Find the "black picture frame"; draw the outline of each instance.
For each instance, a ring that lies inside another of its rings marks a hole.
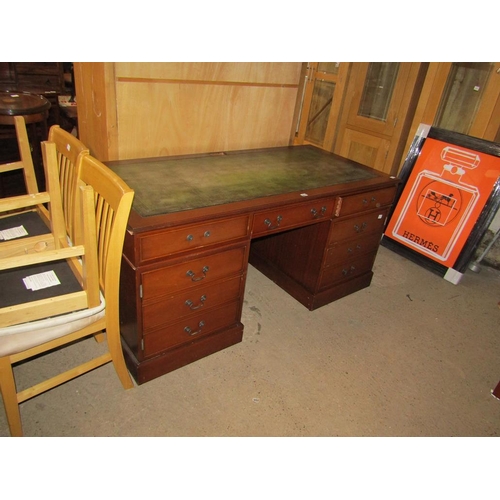
[[[400,241],[393,238],[386,230],[381,241],[381,245],[424,267],[434,273],[455,284],[459,283],[473,257],[478,246],[492,222],[500,207],[500,175],[496,181],[481,212],[477,218],[470,233],[457,258],[451,267],[442,264],[414,250]],[[398,187],[393,206],[388,217],[388,226],[398,204],[402,202],[401,198],[417,160],[427,139],[432,138],[456,146],[473,150],[479,153],[485,154],[500,158],[500,144],[451,131],[434,127],[424,124],[420,124],[407,154],[399,175],[401,182]]]

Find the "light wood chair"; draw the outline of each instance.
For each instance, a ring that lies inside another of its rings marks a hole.
[[[4,269],[9,268],[13,263],[16,257],[56,250],[66,245],[67,240],[59,181],[57,164],[54,160],[55,156],[49,164],[45,155],[49,152],[42,150],[45,173],[46,192],[38,192],[31,159],[29,151],[24,151],[21,147],[21,161],[14,164],[3,165],[6,171],[12,166],[23,169],[28,193],[26,195],[14,196],[0,199],[0,253],[0,257],[4,262]],[[16,125],[18,129],[21,145],[26,131],[21,117],[16,117]],[[4,260],[10,257],[11,261]]]
[[[28,227],[38,234],[43,233],[50,233],[49,213],[47,209],[42,203],[46,203],[47,194],[40,194],[36,178],[29,140],[26,127],[26,123],[23,116],[14,116],[14,122],[19,152],[20,160],[0,165],[0,174],[3,173],[18,170],[22,170],[27,196],[23,199],[18,197],[14,197],[13,203],[10,207],[6,202],[10,198],[2,198],[2,218],[14,216],[13,224],[23,224],[24,220],[28,221]],[[24,203],[31,196],[32,204],[27,208]],[[0,229],[5,229],[10,222],[4,220],[4,225],[0,224]]]
[[[76,227],[76,234],[89,238],[88,219],[93,219],[94,236],[97,250],[97,274],[101,292],[99,305],[53,318],[42,319],[29,323],[21,323],[0,329],[0,386],[11,434],[16,437],[22,435],[22,426],[18,404],[106,363],[112,362],[124,389],[132,388],[133,384],[125,364],[120,339],[119,316],[119,285],[122,250],[128,217],[131,209],[134,193],[121,179],[108,168],[90,155],[84,155],[79,158],[80,177],[78,185],[76,205],[85,208],[92,193],[92,214],[81,218],[81,228]],[[99,341],[104,338],[102,331],[106,331],[107,351],[98,357],[27,389],[17,392],[12,366],[17,363],[92,335],[98,334]],[[47,155],[48,161],[55,161],[52,155]],[[44,142],[44,150],[48,147]]]
[[[91,307],[99,305],[99,285],[97,265],[97,257],[93,203],[88,192],[91,188],[84,191],[82,185],[81,214],[81,239],[74,245],[70,245],[64,228],[55,145],[45,142],[42,147],[46,176],[46,183],[49,190],[47,201],[50,206],[51,226],[58,228],[48,235],[30,236],[0,243],[0,328]],[[34,293],[25,287],[23,278],[45,272],[48,263],[65,276],[65,286],[38,293]],[[26,199],[24,205],[29,205],[31,195],[16,197]],[[15,203],[12,199],[3,200],[10,206]],[[71,273],[66,273],[66,265]]]
[[[52,126],[49,133],[49,141],[55,143],[56,147],[58,169],[57,173],[58,183],[54,181],[50,184],[51,193],[39,193],[35,175],[25,123],[23,117],[15,117],[15,123],[21,160],[0,166],[0,173],[22,168],[25,181],[27,196],[7,198],[0,201],[0,213],[8,215],[0,215],[0,230],[22,226],[30,236],[40,236],[36,239],[25,240],[21,246],[21,253],[39,251],[55,248],[50,235],[56,235],[61,239],[66,234],[73,242],[76,238],[74,216],[78,212],[74,210],[76,191],[77,170],[78,160],[81,155],[89,154],[88,148],[77,138],[62,129],[57,125]],[[43,205],[49,197],[54,200],[56,195],[55,189],[59,189],[62,206],[62,220],[60,210],[54,211],[54,217],[50,213],[50,204],[48,209]],[[17,248],[17,242],[12,242],[12,247]],[[46,168],[45,157],[44,168]]]

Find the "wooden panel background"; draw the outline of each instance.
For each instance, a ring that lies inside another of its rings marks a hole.
[[[110,63],[74,63],[75,86],[78,109],[78,123],[79,137],[89,148],[92,154],[103,161],[117,158],[117,130],[115,96],[114,65]]]
[[[300,72],[300,63],[267,62],[263,63],[253,62],[200,62],[152,63],[120,62],[115,64],[117,78],[138,78],[200,82],[204,81],[234,83],[257,83],[297,85]]]
[[[291,145],[294,132],[297,95],[302,63],[121,63],[75,63],[80,138],[88,145],[94,155],[103,160],[199,153]]]

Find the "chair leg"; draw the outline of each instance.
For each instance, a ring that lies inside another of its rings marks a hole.
[[[0,389],[2,396],[11,435],[17,437],[23,436],[20,412],[18,403],[16,386],[11,363],[8,356],[0,358]]]
[[[107,341],[113,365],[118,376],[125,390],[126,389],[130,389],[134,387],[134,385],[127,368],[124,358],[121,344],[119,331],[110,334],[110,327],[107,330]]]

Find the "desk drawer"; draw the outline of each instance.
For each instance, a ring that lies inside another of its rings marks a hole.
[[[366,235],[377,233],[382,233],[385,224],[389,209],[369,213],[365,213],[361,215],[337,222],[334,220],[329,240],[329,245],[343,240],[358,237],[362,237]]]
[[[340,265],[334,266],[324,267],[321,278],[320,285],[321,289],[328,287],[335,283],[351,279],[361,275],[367,272],[371,271],[377,251],[376,250],[370,253],[351,260],[347,261]]]
[[[351,259],[367,253],[370,253],[378,249],[381,237],[381,236],[378,232],[375,234],[369,235],[365,237],[359,237],[355,239],[339,242],[328,248],[325,262],[325,266],[334,265]]]
[[[164,350],[180,345],[192,342],[204,336],[237,323],[240,317],[240,301],[235,301],[219,308],[203,311],[191,316],[171,325],[154,331],[144,336],[144,355],[147,357],[159,353]]]
[[[176,253],[200,248],[218,243],[228,242],[249,236],[249,215],[240,217],[210,222],[194,225],[184,226],[180,228],[163,230],[151,233],[140,237],[139,250],[139,256],[141,263],[151,260],[169,256]]]
[[[200,286],[198,288],[186,290],[179,294],[166,296],[162,299],[148,302],[143,304],[143,331],[146,332],[157,327],[175,322],[181,319],[200,312],[204,312],[210,309],[235,300],[239,299],[243,292],[243,285],[244,281],[242,276],[237,276],[228,280],[219,281],[210,285]]]
[[[141,276],[142,284],[142,295],[143,301],[188,289],[216,281],[234,275],[240,274],[246,267],[247,245],[237,248],[204,256],[196,259],[188,260],[182,263],[168,266],[150,271],[143,272]]]
[[[394,198],[396,191],[396,187],[392,187],[388,188],[382,189],[365,193],[343,197],[339,197],[335,212],[336,217],[354,214],[359,212],[382,207],[390,205]]]
[[[330,218],[333,211],[334,199],[318,200],[320,201],[299,204],[292,207],[285,207],[255,214],[253,224],[253,236],[260,236],[280,230],[288,229]]]

